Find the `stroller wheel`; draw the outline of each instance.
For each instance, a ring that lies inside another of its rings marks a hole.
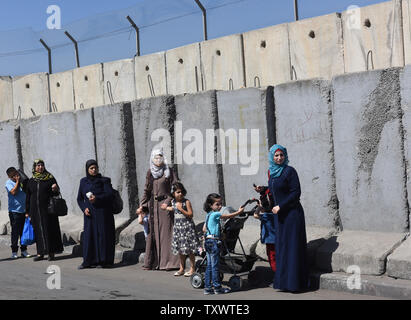
[[[204,286],[204,280],[203,276],[199,273],[194,273],[194,274],[190,276],[190,282],[193,288],[198,289],[203,288]]]
[[[243,280],[238,276],[232,276],[229,280],[229,287],[230,287],[232,291],[236,291],[240,290],[243,284]]]

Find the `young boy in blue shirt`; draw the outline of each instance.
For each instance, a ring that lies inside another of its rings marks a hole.
[[[9,178],[6,182],[5,186],[8,194],[8,207],[11,229],[11,239],[12,259],[17,259],[18,245],[18,239],[21,238],[25,222],[25,218],[29,215],[26,214],[26,195],[22,187],[20,174],[14,167],[10,167],[5,171]],[[20,243],[21,253],[21,257],[31,257],[27,252],[27,246]]]
[[[228,219],[240,214],[245,210],[241,206],[238,211],[228,214],[221,214],[222,202],[222,197],[215,193],[208,195],[203,208],[205,212],[207,212],[206,220],[203,227],[203,231],[205,234],[205,240],[204,245],[207,257],[207,265],[205,275],[205,286],[204,293],[205,295],[214,294],[220,294],[227,293],[231,290],[222,287],[220,279],[219,265],[221,240],[220,239],[220,219]],[[214,290],[211,288],[214,287]]]

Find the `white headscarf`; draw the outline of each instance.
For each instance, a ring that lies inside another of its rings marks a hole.
[[[167,179],[170,175],[170,171],[167,162],[166,158],[163,153],[162,149],[157,149],[152,151],[150,161],[150,168],[152,176],[156,179],[162,177],[163,173]],[[163,162],[161,166],[156,166],[153,161],[156,156],[158,156],[159,155],[163,157]]]

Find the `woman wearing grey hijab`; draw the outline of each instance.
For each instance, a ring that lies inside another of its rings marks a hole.
[[[148,270],[171,270],[179,268],[179,257],[172,254],[171,246],[172,240],[174,220],[174,214],[160,208],[163,203],[168,204],[171,200],[171,187],[178,179],[173,169],[168,166],[166,158],[161,150],[153,150],[150,159],[150,168],[147,173],[143,197],[141,201],[140,206],[137,210],[137,215],[144,212],[149,214],[149,228],[146,240],[146,245],[143,269]]]

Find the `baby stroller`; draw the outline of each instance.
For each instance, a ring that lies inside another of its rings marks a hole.
[[[234,274],[230,278],[228,284],[232,291],[240,290],[244,283],[244,280],[239,276],[247,275],[247,273],[250,280],[250,270],[252,269],[257,258],[251,256],[246,254],[243,246],[239,237],[240,230],[244,227],[245,222],[249,216],[254,214],[254,213],[258,207],[256,204],[250,211],[245,211],[239,215],[229,219],[223,224],[223,220],[221,220],[221,237],[222,247],[220,253],[220,279],[223,280],[225,273]],[[195,273],[190,278],[190,282],[193,288],[199,289],[204,287],[205,271],[206,271],[207,261],[206,252],[201,253],[202,259],[197,261],[195,267]],[[223,207],[221,211],[223,214],[235,212],[234,208],[228,207]],[[248,205],[254,202],[259,202],[255,199],[250,199],[241,206],[245,208]],[[237,239],[241,247],[242,253],[235,252],[237,241]]]

